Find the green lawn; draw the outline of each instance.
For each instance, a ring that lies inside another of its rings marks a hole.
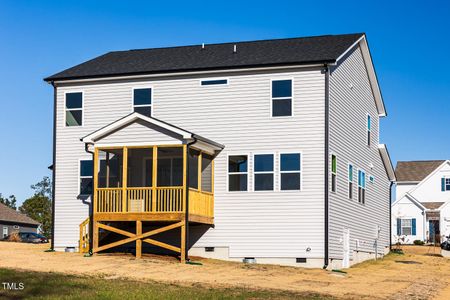
[[[331,297],[310,293],[305,293],[301,294],[281,291],[277,291],[251,290],[243,288],[238,288],[216,289],[199,286],[187,287],[171,284],[167,284],[152,282],[140,282],[116,279],[108,279],[66,275],[55,273],[47,273],[20,271],[0,268],[0,299],[113,299],[216,299],[332,299]],[[24,290],[5,290],[2,282],[8,282],[23,283]]]

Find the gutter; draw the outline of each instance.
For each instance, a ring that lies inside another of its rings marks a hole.
[[[93,255],[93,221],[94,223],[93,214],[93,206],[94,196],[92,193],[91,198],[91,202],[89,206],[89,255]],[[94,152],[90,151],[89,150],[89,145],[95,145],[92,143],[85,143],[85,151],[88,153],[92,154],[92,158],[93,164],[92,169],[93,179],[95,175],[96,176],[94,173],[95,168],[94,165],[95,161]],[[93,184],[93,193],[94,191],[94,181]]]
[[[187,155],[186,170],[186,197],[185,218],[185,262],[189,261],[188,251],[189,249],[189,156],[189,152],[190,146],[196,143],[197,139],[194,135],[193,137],[193,141],[187,143],[186,152],[187,150],[186,157]]]
[[[326,269],[329,263],[329,233],[328,229],[329,225],[329,174],[328,176],[329,170],[329,75],[330,71],[329,69],[329,65],[325,65],[325,102],[325,137],[324,160],[324,169],[325,173],[324,178],[325,182],[324,186],[324,212],[325,216],[324,227],[324,264],[323,268]]]
[[[54,250],[55,241],[55,193],[56,161],[56,125],[57,111],[56,113],[57,105],[57,88],[53,81],[51,83],[52,87],[53,85],[54,92],[54,96],[53,119],[53,156],[52,161],[53,159],[52,170],[52,214],[51,219],[52,217],[51,238],[51,250]]]
[[[392,188],[394,184],[394,182],[392,181],[390,182],[389,193],[389,230],[389,249],[391,252],[392,248]]]

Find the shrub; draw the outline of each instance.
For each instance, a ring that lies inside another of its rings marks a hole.
[[[424,245],[424,241],[420,240],[414,240],[413,244],[414,242],[414,245]]]

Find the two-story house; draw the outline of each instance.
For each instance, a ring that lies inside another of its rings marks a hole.
[[[450,160],[431,160],[429,161],[402,161],[398,162],[395,170],[396,174],[396,201],[392,203],[392,226],[393,242],[397,242],[411,244],[416,240],[434,243],[439,243],[444,236],[450,236]]]
[[[54,88],[54,217],[53,246],[57,251],[70,246],[93,252],[133,250],[139,258],[142,253],[164,251],[177,255],[183,261],[191,255],[238,261],[249,259],[257,262],[311,267],[344,266],[385,253],[389,250],[390,224],[390,189],[394,173],[385,145],[379,144],[379,121],[386,113],[365,34],[347,34],[285,39],[161,48],[111,52],[46,78]]]

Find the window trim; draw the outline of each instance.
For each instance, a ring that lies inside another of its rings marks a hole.
[[[250,157],[251,157],[250,153],[246,152],[230,152],[232,153],[227,153],[226,160],[226,192],[229,193],[248,193],[250,190]],[[246,174],[247,176],[247,190],[243,191],[230,191],[229,180],[229,176],[234,174]],[[247,156],[247,172],[229,172],[229,157],[232,156]]]
[[[330,152],[330,174],[331,180],[330,189],[331,193],[337,193],[337,177],[338,161],[337,156],[334,152]],[[333,173],[333,156],[335,157],[336,161],[336,172]],[[334,184],[335,189],[333,191],[333,175],[335,175],[335,186]]]
[[[64,91],[63,107],[64,111],[63,116],[64,127],[66,128],[70,128],[72,127],[77,128],[84,127],[84,120],[85,120],[84,116],[85,108],[84,110],[85,105],[84,100],[85,93],[84,90],[72,90],[68,91]],[[66,106],[66,96],[67,94],[71,94],[73,93],[81,93],[82,95],[82,104],[81,109],[78,108],[74,109],[67,109]],[[77,126],[68,126],[66,122],[66,118],[67,110],[71,110],[70,111],[74,110],[81,110],[82,114],[81,115],[81,125]]]
[[[367,176],[366,171],[360,168],[358,168],[358,179],[357,183],[358,191],[358,197],[357,199],[359,204],[364,205],[366,204],[367,185],[366,178],[364,180],[364,187],[360,187],[364,189],[364,201],[362,202],[360,201],[359,190],[360,186],[359,181],[359,172],[361,171],[364,175],[365,178]]]
[[[347,173],[348,188],[347,191],[348,195],[347,195],[349,200],[353,200],[354,198],[354,179],[355,169],[353,164],[348,162]],[[352,168],[352,178],[350,181],[350,165]],[[350,185],[350,184],[352,184],[351,188]],[[351,196],[350,194],[351,191]]]
[[[94,193],[94,174],[91,175],[93,176],[81,176],[81,161],[93,161],[92,159],[86,158],[79,158],[78,161],[78,186],[77,184],[78,190],[78,195],[81,196],[87,196],[92,197],[92,194],[81,194],[81,179],[84,178],[92,178],[92,183],[93,187],[92,188]]]
[[[225,86],[229,86],[229,78],[227,77],[209,77],[207,78],[203,78],[199,80],[199,86],[203,88],[214,87]],[[208,81],[215,81],[218,80],[225,80],[226,82],[227,83],[211,84],[204,85],[201,83]]]
[[[291,118],[295,116],[294,111],[294,100],[295,96],[294,91],[294,82],[295,82],[293,77],[281,77],[277,78],[275,77],[270,79],[270,91],[269,95],[270,103],[270,118],[272,119],[287,118]],[[291,115],[287,116],[273,116],[273,99],[272,95],[273,87],[273,82],[276,81],[282,81],[285,80],[290,80],[291,82],[291,96],[290,98],[286,97],[279,97],[274,99],[279,100],[291,99]]]
[[[257,153],[252,153],[252,178],[253,182],[252,189],[253,192],[272,192],[276,191],[276,183],[275,179],[276,172],[275,168],[276,164],[275,159],[276,161],[276,154],[272,152],[266,152],[262,151],[262,152],[258,151]],[[273,160],[272,171],[255,171],[255,156],[257,156],[258,155],[271,155],[273,156]],[[255,186],[256,180],[256,175],[258,175],[259,174],[272,174],[273,176],[273,186],[272,190],[256,190]]]
[[[131,89],[131,112],[133,113],[135,112],[134,108],[137,107],[150,107],[151,117],[154,117],[154,108],[153,110],[154,102],[154,90],[153,86],[145,85],[147,86],[133,86]],[[134,91],[140,89],[150,89],[151,91],[151,104],[139,105],[134,106]]]
[[[278,171],[277,169],[278,180],[277,191],[284,192],[282,193],[289,192],[287,193],[299,192],[303,191],[303,155],[302,151],[279,151],[277,156],[278,162]],[[300,170],[296,171],[282,171],[281,168],[281,155],[283,155],[284,154],[299,154],[300,156]],[[282,190],[281,187],[281,174],[285,174],[287,173],[300,173],[300,189],[292,190]]]

